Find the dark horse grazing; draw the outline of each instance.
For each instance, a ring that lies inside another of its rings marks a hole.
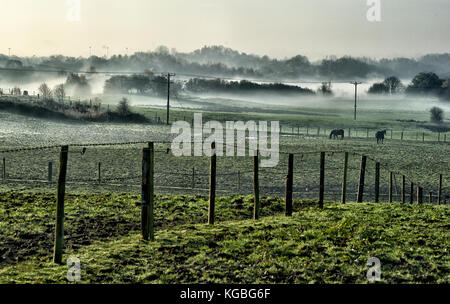
[[[333,130],[330,135],[330,139],[336,139],[340,136],[341,136],[341,140],[345,139],[344,138],[344,130],[340,129],[338,130]]]
[[[377,143],[379,143],[381,141],[383,144],[384,142],[384,136],[385,136],[387,131],[385,130],[381,131],[378,131],[376,134]]]

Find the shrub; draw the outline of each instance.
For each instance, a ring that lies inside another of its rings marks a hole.
[[[119,104],[116,111],[119,114],[123,116],[129,115],[131,113],[128,99],[126,98],[122,98],[119,102]]]
[[[443,120],[443,110],[441,108],[437,107],[433,107],[430,111],[431,117],[431,121],[437,123],[441,123]]]

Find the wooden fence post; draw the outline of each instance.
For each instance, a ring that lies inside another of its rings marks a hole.
[[[348,131],[348,136],[350,139],[351,135],[351,128],[349,128]]]
[[[98,183],[101,184],[101,162],[99,162],[98,165]]]
[[[51,184],[52,180],[52,170],[53,172],[52,166],[52,162],[49,162],[48,165],[48,182],[50,182]]]
[[[389,172],[389,203],[392,203],[393,201],[393,172]]]
[[[369,138],[369,129],[366,129],[366,138]]]
[[[417,188],[417,202],[418,204],[422,204],[423,202],[423,188],[419,186]]]
[[[441,204],[442,196],[442,184],[443,176],[441,173],[439,176],[438,194],[438,202],[439,206]]]
[[[390,137],[392,141],[393,138],[393,131],[391,128],[390,133]]]
[[[359,182],[358,193],[357,202],[361,203],[362,201],[363,203],[364,184],[365,180],[365,173],[367,157],[364,155],[363,154],[361,162],[360,175]]]
[[[320,136],[320,127],[318,127],[317,134],[317,136]]]
[[[147,241],[148,241],[150,234],[149,230],[150,226],[149,216],[150,198],[150,191],[149,187],[150,177],[150,148],[144,148],[142,152],[142,187],[141,210],[141,228],[142,238]]]
[[[432,196],[432,191],[430,191],[429,194],[429,204],[432,204],[433,201]]]
[[[208,222],[210,225],[214,225],[215,217],[215,207],[216,185],[216,146],[214,141],[212,144],[211,142],[211,154],[212,152],[210,163],[210,179],[209,200],[209,205]]]
[[[3,158],[3,162],[2,171],[3,181],[6,182],[6,160],[4,156]]]
[[[286,194],[285,200],[286,216],[292,216],[293,208],[293,174],[294,160],[294,156],[293,154],[289,154],[288,167],[288,172],[286,180],[286,191],[285,196]]]
[[[57,202],[56,215],[55,238],[54,245],[53,262],[58,264],[62,264],[62,256],[64,240],[64,208],[65,188],[68,158],[68,154],[69,146],[62,146],[61,148],[59,166],[59,173],[57,187]]]
[[[151,236],[151,232],[153,229],[153,224],[151,219],[153,211],[152,204],[153,198],[152,187],[153,177],[151,173],[152,169],[153,169],[151,155],[153,151],[152,143],[150,143],[148,148],[143,148],[142,173],[142,192],[141,215],[141,230],[143,239],[147,240],[151,239],[153,242],[153,236]]]
[[[414,201],[414,184],[415,183],[411,182],[410,187],[410,203],[411,205]]]
[[[255,156],[254,157],[253,165],[254,169],[253,171],[254,175],[254,212],[253,217],[255,220],[259,219],[260,211],[259,189],[259,151],[257,151]]]
[[[401,140],[403,141],[404,136],[404,132],[402,130],[401,135]]]
[[[342,186],[341,201],[344,205],[346,203],[346,199],[347,181],[348,163],[348,159],[349,155],[348,152],[345,152],[344,157],[344,162],[343,175]]]
[[[193,167],[192,170],[192,189],[196,188],[195,187],[195,167]]]
[[[380,163],[378,162],[376,163],[375,174],[375,202],[378,203],[379,201],[379,194],[380,176]]]
[[[325,172],[325,152],[321,152],[320,157],[320,180],[319,199],[319,208],[323,209],[324,197],[324,190]]]
[[[425,140],[425,134],[423,131],[422,138],[423,143]]]
[[[241,181],[240,182],[241,178],[240,175],[240,171],[238,171],[238,191],[240,191]]]
[[[405,190],[406,184],[406,179],[405,175],[402,175],[402,181],[401,192],[402,190],[401,199],[402,203],[406,203],[406,195],[405,197],[406,188]]]

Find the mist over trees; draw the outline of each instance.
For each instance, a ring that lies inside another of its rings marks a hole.
[[[58,76],[63,76],[80,71],[94,72],[99,71],[121,71],[141,73],[145,70],[150,70],[156,74],[165,71],[188,74],[192,76],[238,77],[254,79],[282,80],[316,79],[339,80],[367,79],[373,77],[388,77],[393,74],[400,78],[411,78],[423,71],[431,71],[442,78],[448,78],[450,69],[450,54],[430,54],[416,59],[410,58],[376,59],[366,58],[358,58],[347,56],[339,58],[331,56],[316,62],[311,62],[307,57],[300,55],[284,59],[276,59],[265,56],[252,55],[221,46],[207,46],[189,53],[183,53],[160,46],[153,51],[143,52],[137,52],[130,56],[116,55],[109,58],[94,56],[87,58],[77,58],[58,55],[46,57],[10,57],[0,54],[0,67],[16,71],[4,70],[0,72],[0,79],[4,80],[35,76],[50,77],[49,73],[43,73],[42,70],[51,70],[60,72]]]
[[[260,84],[244,80],[238,81],[227,81],[220,79],[211,79],[211,80],[196,78],[192,78],[185,85],[185,89],[190,92],[197,93],[215,92],[228,93],[237,93],[241,94],[245,93],[268,92],[275,92],[283,94],[298,94],[313,95],[314,93],[312,90],[296,86],[292,86],[279,83],[266,83]]]
[[[376,83],[371,86],[368,91],[369,94],[397,94],[403,92],[405,88],[401,81],[396,77],[394,76],[390,76],[385,79],[382,83]]]

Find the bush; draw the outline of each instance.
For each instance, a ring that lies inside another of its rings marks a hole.
[[[130,114],[131,113],[128,99],[126,98],[122,98],[119,102],[119,104],[116,111],[119,115],[125,116]]]
[[[441,108],[437,107],[433,107],[430,111],[431,117],[431,121],[437,123],[441,123],[443,120],[443,110]]]

